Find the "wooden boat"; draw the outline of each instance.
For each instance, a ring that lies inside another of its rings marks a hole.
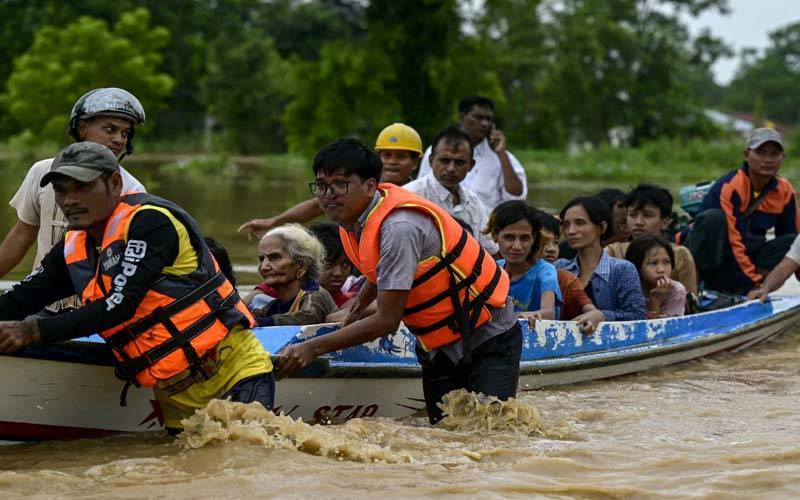
[[[721,310],[684,317],[642,321],[603,323],[594,335],[583,335],[573,322],[539,321],[532,330],[525,325],[519,387],[523,390],[617,376],[686,361],[722,351],[738,350],[765,341],[795,326],[800,312],[800,297],[775,297],[767,303],[748,302]],[[130,388],[127,407],[118,405],[122,383],[114,377],[110,354],[100,338],[95,336],[55,345],[31,347],[14,355],[0,356],[0,439],[8,442],[99,437],[121,432],[157,430],[163,427],[163,418],[150,390]],[[376,416],[402,417],[424,409],[418,365],[414,353],[414,338],[403,326],[393,335],[325,356],[291,378],[278,382],[276,410],[308,421],[322,418],[345,419]],[[336,325],[318,325],[306,327],[277,327],[256,329],[256,335],[273,354],[285,345],[335,331]]]

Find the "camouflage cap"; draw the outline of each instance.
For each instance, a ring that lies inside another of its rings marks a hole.
[[[53,160],[49,172],[41,179],[40,186],[43,187],[50,183],[58,175],[63,175],[87,183],[95,180],[105,173],[119,172],[119,164],[113,152],[105,146],[90,142],[80,142],[68,146],[60,151]]]
[[[771,128],[755,128],[748,135],[746,145],[746,149],[756,149],[766,142],[774,142],[784,149],[784,146],[781,135],[775,130]]]

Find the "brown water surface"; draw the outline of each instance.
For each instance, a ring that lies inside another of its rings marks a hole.
[[[524,393],[510,407],[510,416],[490,429],[474,420],[487,410],[465,399],[455,405],[452,429],[432,428],[422,418],[353,420],[342,425],[310,426],[250,408],[221,403],[196,417],[191,431],[177,442],[160,435],[129,435],[97,440],[20,445],[0,448],[0,494],[6,498],[39,498],[59,496],[94,498],[228,498],[235,497],[324,498],[426,497],[471,498],[525,498],[535,494],[549,498],[726,498],[730,496],[758,498],[797,498],[800,494],[800,366],[800,338],[794,333],[746,351],[621,378]]]

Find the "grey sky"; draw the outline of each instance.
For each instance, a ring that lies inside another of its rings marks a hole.
[[[720,83],[727,83],[732,79],[738,66],[738,53],[741,48],[746,47],[765,48],[768,44],[768,33],[774,29],[800,20],[800,0],[729,0],[731,8],[730,14],[724,16],[715,11],[703,15],[697,18],[689,17],[688,22],[692,32],[696,33],[704,27],[709,27],[714,34],[720,37],[733,47],[736,53],[737,57],[720,61],[713,68],[716,80]]]

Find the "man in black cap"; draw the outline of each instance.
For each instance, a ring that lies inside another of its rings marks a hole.
[[[742,166],[717,180],[705,197],[692,229],[686,238],[679,238],[693,254],[700,279],[708,289],[744,294],[761,285],[764,276],[778,264],[787,252],[800,229],[800,214],[798,214],[795,189],[787,179],[780,177],[778,173],[785,157],[783,141],[779,133],[772,128],[757,128],[749,134],[743,154],[745,160]],[[773,228],[775,232],[775,238],[767,242],[766,235]]]
[[[65,215],[68,226],[65,236],[43,259],[40,267],[0,299],[0,352],[12,352],[34,342],[50,343],[100,333],[113,350],[117,375],[126,382],[121,399],[130,385],[153,387],[156,398],[161,402],[168,430],[180,430],[182,420],[212,399],[228,397],[241,402],[260,401],[267,409],[273,406],[275,381],[269,356],[251,330],[253,318],[213,258],[194,219],[174,203],[145,193],[123,195],[120,168],[114,152],[99,144],[84,142],[68,146],[56,156],[48,173],[41,179],[41,185],[53,185],[56,202]],[[81,298],[81,308],[50,317],[31,318],[27,317],[53,301],[76,294]]]

